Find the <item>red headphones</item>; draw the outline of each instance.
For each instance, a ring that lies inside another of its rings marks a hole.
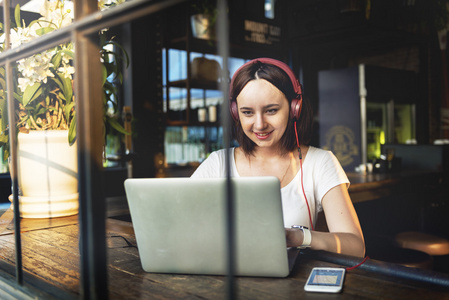
[[[289,77],[293,86],[296,96],[291,102],[290,116],[294,120],[299,120],[300,115],[302,107],[302,88],[300,84],[295,75],[288,65],[280,61],[270,58],[257,58],[246,63],[239,68],[234,74],[231,81],[230,86],[230,91],[232,91],[235,78],[241,69],[251,64],[259,62],[262,63],[273,65],[283,70]],[[233,101],[230,97],[230,110],[232,118],[236,121],[238,121],[239,117],[237,105],[236,100]]]

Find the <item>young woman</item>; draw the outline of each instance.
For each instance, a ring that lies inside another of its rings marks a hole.
[[[302,97],[301,87],[295,76],[289,67],[280,61],[268,58],[259,58],[245,64],[237,70],[232,79],[230,89],[230,108],[233,119],[233,134],[240,146],[231,150],[231,176],[275,176],[280,179],[284,222],[288,247],[305,247],[363,257],[365,250],[363,234],[355,211],[348,193],[349,180],[335,156],[331,152],[309,146],[313,116],[310,106]],[[220,150],[212,153],[195,171],[192,177],[225,177],[225,150]],[[323,209],[330,232],[319,232],[313,230],[318,214]]]

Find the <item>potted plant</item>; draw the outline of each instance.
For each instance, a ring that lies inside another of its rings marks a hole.
[[[210,40],[211,39],[215,39],[216,23],[218,13],[216,0],[199,0],[192,3],[193,14],[191,17],[192,33],[195,38]]]
[[[17,82],[14,91],[15,118],[18,135],[18,173],[21,213],[22,217],[56,217],[76,214],[78,210],[76,128],[76,98],[73,89],[73,81],[75,70],[73,66],[74,52],[73,43],[69,42],[17,61],[14,72]],[[15,26],[11,30],[11,48],[16,47],[34,38],[66,26],[72,22],[71,9],[67,8],[68,1],[45,1],[40,12],[42,16],[26,25],[20,16],[20,6],[15,8]],[[128,134],[118,121],[116,109],[117,105],[114,85],[110,83],[111,75],[121,81],[121,68],[123,59],[127,61],[126,52],[117,52],[108,47],[112,45],[121,48],[113,39],[107,37],[107,30],[99,33],[102,45],[101,56],[103,68],[104,98],[106,132],[112,129],[124,134]],[[5,77],[4,69],[0,69],[0,146],[4,146],[4,157],[8,157],[9,143],[7,113]],[[54,139],[57,147],[48,143]],[[50,179],[54,174],[55,178]]]

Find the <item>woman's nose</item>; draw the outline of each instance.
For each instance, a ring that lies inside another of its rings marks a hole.
[[[255,118],[254,127],[257,129],[263,129],[265,126],[265,119],[262,113],[256,113]]]

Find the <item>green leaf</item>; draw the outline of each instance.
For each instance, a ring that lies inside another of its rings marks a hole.
[[[25,107],[27,105],[41,95],[42,92],[41,85],[40,83],[36,83],[31,86],[27,86],[23,95],[22,103]]]
[[[105,65],[102,64],[101,66],[102,72],[102,85],[104,85],[106,83],[108,75],[107,69],[106,69]]]
[[[48,24],[45,28],[53,28],[55,31],[58,26],[54,23],[50,21],[41,19],[37,19],[39,20],[35,20],[31,21],[28,27],[31,28],[34,24],[38,23],[39,27],[44,28],[43,26],[43,24]]]
[[[14,92],[14,99],[15,99],[21,103],[22,103],[22,96],[19,94]]]
[[[0,136],[0,147],[1,147],[6,144],[8,143],[8,135],[1,133]]]
[[[64,49],[60,51],[63,52],[65,54],[69,56],[73,59],[74,59],[74,52],[70,50],[66,49]]]
[[[41,28],[40,28],[35,31],[37,35],[41,36],[46,34],[55,30],[54,28],[50,27],[43,27]]]
[[[55,68],[59,68],[58,67],[61,63],[62,59],[62,55],[59,51],[52,57],[51,62],[54,66]]]
[[[119,132],[123,134],[130,135],[131,133],[125,130],[123,126],[118,122],[117,121],[117,120],[113,118],[107,117],[107,121],[110,126]]]
[[[8,118],[7,114],[8,110],[7,106],[7,102],[3,97],[0,101],[0,109],[1,114],[0,119],[1,117],[0,128],[1,126],[0,131],[3,134],[7,128],[8,126]]]
[[[66,120],[70,120],[72,114],[72,110],[75,105],[75,102],[73,102],[65,106],[63,111],[65,116]],[[72,121],[73,123],[73,120]]]
[[[58,73],[57,72],[57,76],[51,79],[52,80],[57,84],[61,91],[63,95],[61,98],[67,102],[67,104],[71,102],[72,100],[73,93],[72,84],[71,78],[65,78],[62,74]]]
[[[72,120],[70,124],[68,138],[69,144],[72,146],[76,140],[76,115]]]
[[[107,43],[105,44],[111,44],[121,49],[122,52],[125,59],[125,62],[127,68],[129,65],[129,57],[127,52],[124,47],[120,44],[115,42],[116,41],[110,41]],[[118,56],[117,53],[116,56]]]
[[[66,99],[63,93],[58,93],[57,98],[61,100],[66,101]]]
[[[68,78],[59,76],[63,85],[63,93],[66,100],[69,104],[71,102],[73,94],[72,83],[72,82],[71,78]]]
[[[16,26],[20,28],[21,26],[21,21],[20,10],[20,6],[18,3],[15,8],[15,18]]]
[[[4,144],[8,142],[8,135],[3,132],[0,134],[0,142]]]
[[[61,90],[64,88],[63,83],[61,81],[59,76],[56,77],[51,78],[51,80],[53,80],[58,86]]]

